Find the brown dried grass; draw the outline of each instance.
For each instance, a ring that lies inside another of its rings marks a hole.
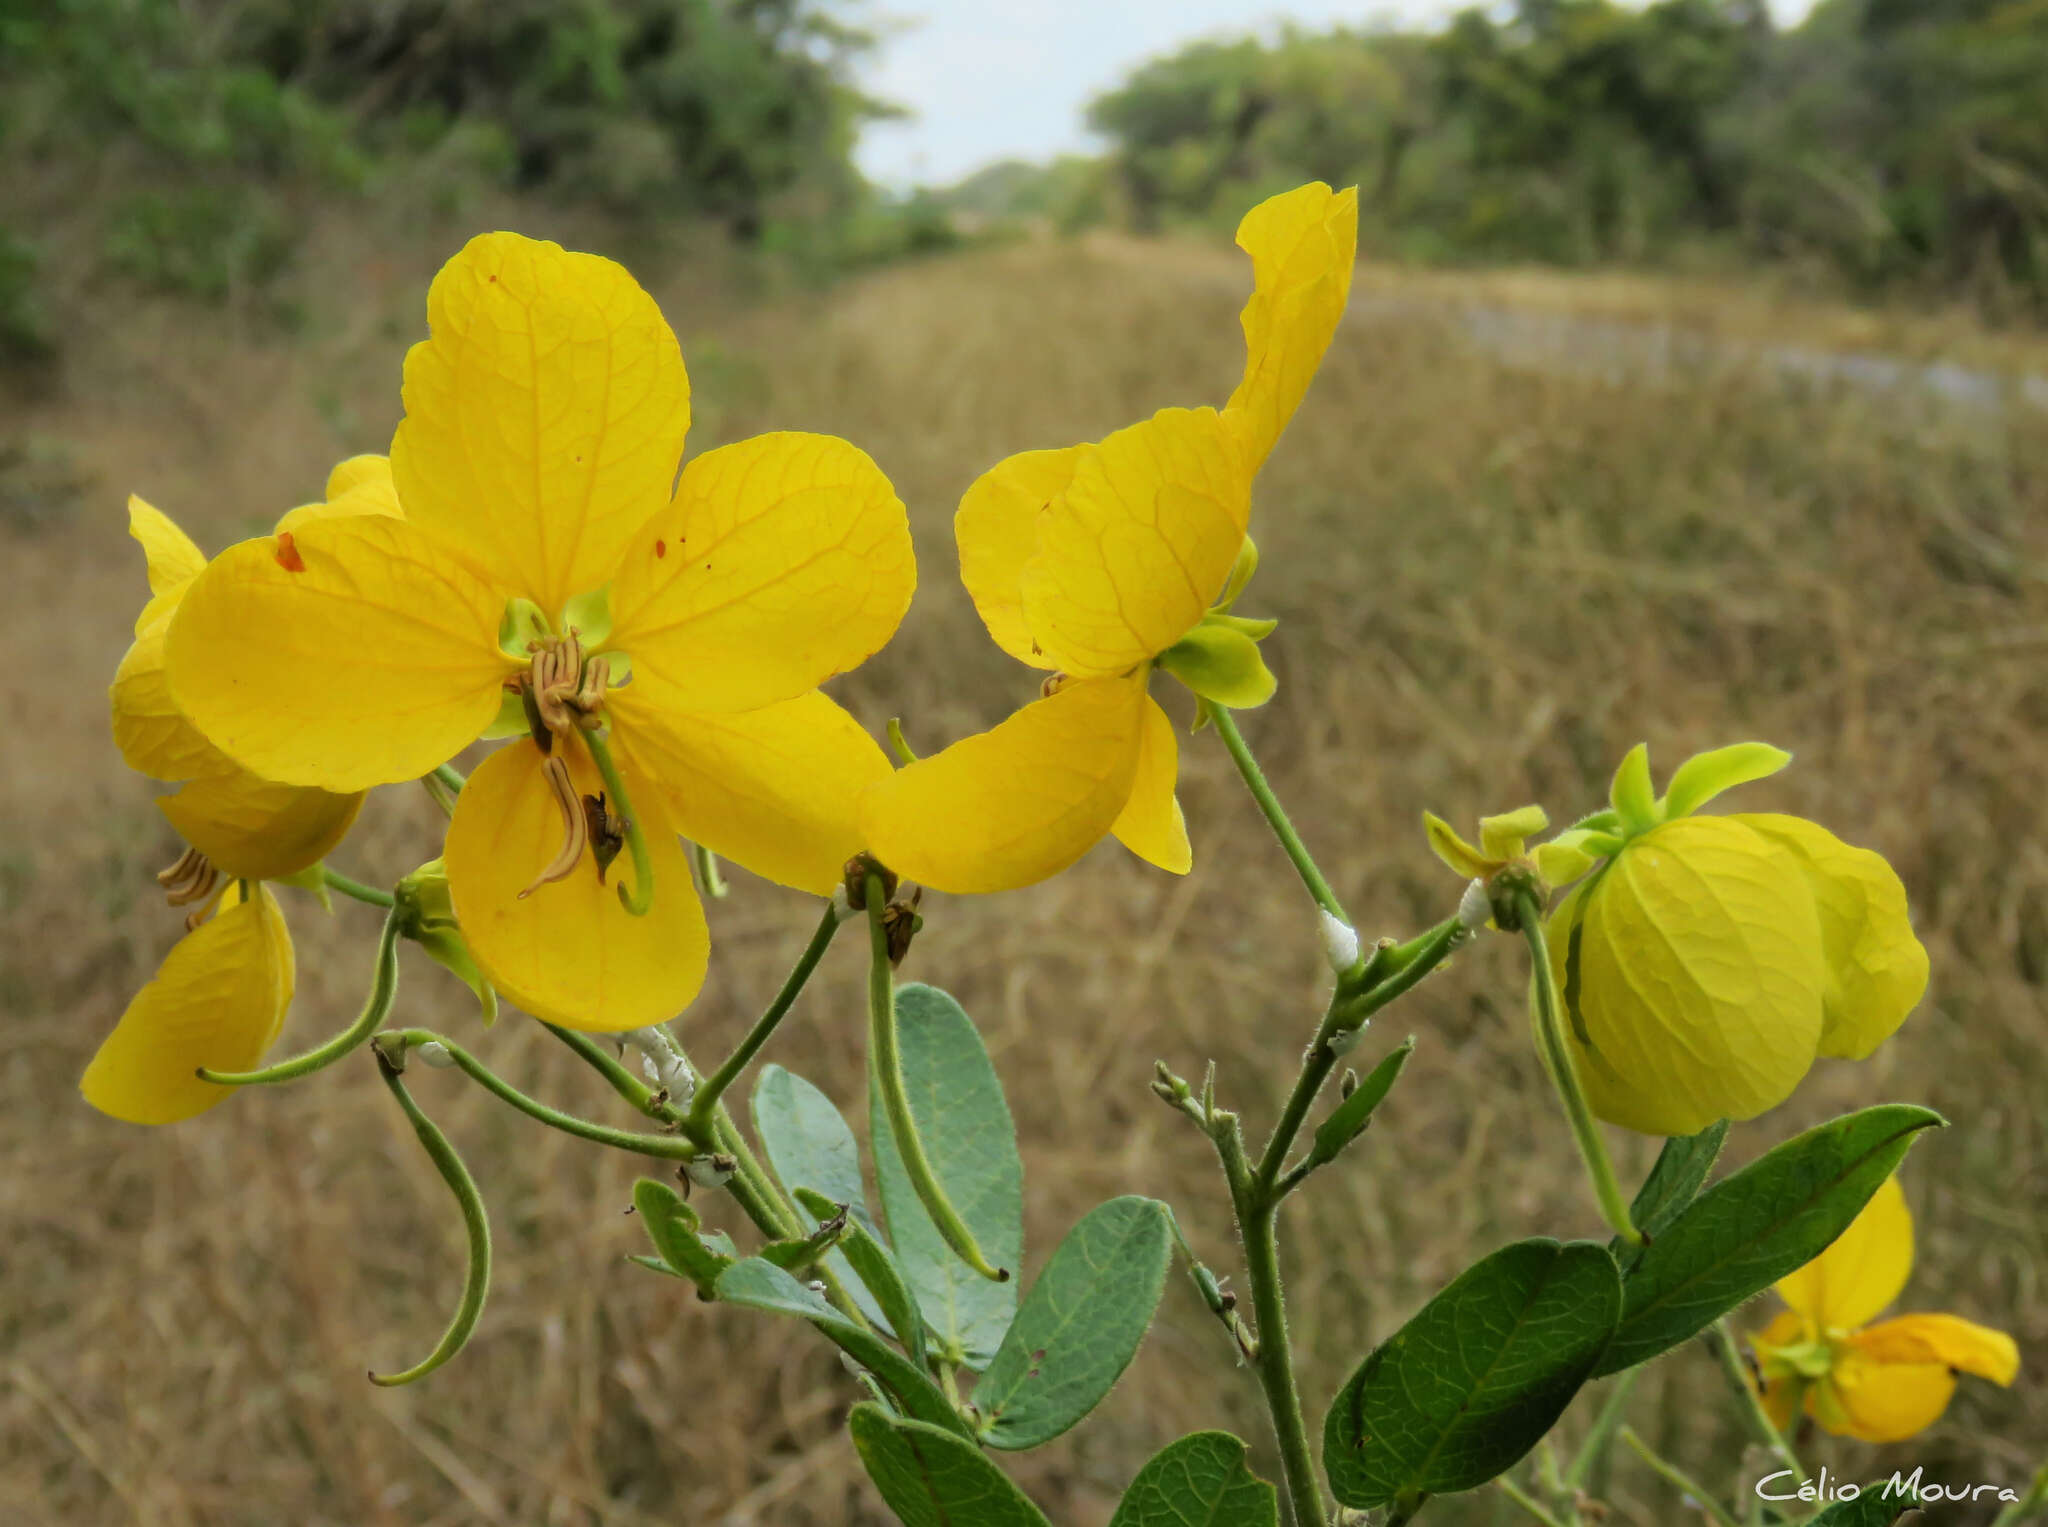
[[[498,1283],[471,1350],[417,1390],[386,1395],[361,1377],[425,1349],[453,1301],[461,1251],[451,1204],[363,1061],[158,1133],[116,1126],[78,1103],[77,1071],[176,933],[147,881],[173,841],[108,744],[100,696],[144,587],[119,500],[140,489],[216,547],[315,492],[330,459],[386,440],[427,274],[460,231],[335,226],[305,273],[313,323],[291,344],[175,309],[123,303],[78,331],[68,392],[18,416],[8,431],[68,443],[91,476],[73,523],[7,536],[6,841],[0,848],[0,1151],[1,1315],[0,1520],[60,1524],[845,1524],[883,1520],[838,1425],[855,1392],[809,1332],[701,1304],[622,1262],[641,1234],[622,1214],[638,1163],[529,1127],[449,1073],[417,1084],[484,1184],[499,1240]],[[1263,569],[1244,608],[1283,621],[1267,649],[1282,690],[1245,728],[1366,933],[1405,933],[1446,912],[1459,890],[1421,843],[1424,805],[1460,821],[1536,798],[1563,817],[1594,803],[1622,750],[1646,737],[1660,765],[1742,735],[1793,747],[1799,764],[1748,799],[1812,815],[1889,854],[1907,879],[1937,973],[1929,1001],[1873,1061],[1823,1065],[1790,1105],[1736,1136],[1739,1157],[1839,1109],[1892,1097],[1927,1101],[1956,1120],[1907,1169],[1921,1237],[1911,1305],[1954,1309],[2013,1329],[2032,1364],[2011,1394],[1970,1383],[1936,1432],[1902,1450],[1815,1445],[1839,1475],[1919,1461],[1946,1478],[2018,1480],[2048,1433],[2036,1368],[2048,1325],[2043,1019],[2048,1016],[2048,862],[2038,798],[2048,707],[2048,462],[2039,419],[1935,420],[1896,400],[1788,396],[1736,370],[1659,391],[1508,373],[1466,348],[1423,307],[1346,329],[1259,488]],[[897,643],[838,688],[871,726],[897,713],[924,748],[998,719],[1032,687],[984,638],[954,578],[948,515],[972,475],[1008,451],[1093,437],[1165,404],[1221,400],[1236,370],[1237,267],[1223,254],[1036,246],[893,270],[826,296],[751,293],[657,245],[630,254],[682,332],[699,391],[699,447],[770,427],[840,431],[873,453],[911,506],[926,583]],[[1110,848],[1031,893],[933,903],[909,973],[951,987],[978,1018],[1011,1094],[1027,1162],[1030,1263],[1092,1202],[1127,1189],[1169,1197],[1205,1258],[1232,1266],[1230,1230],[1205,1145],[1145,1090],[1155,1056],[1189,1072],[1214,1058],[1226,1100],[1264,1127],[1320,1002],[1313,919],[1218,748],[1186,740],[1182,787],[1199,866],[1180,881]],[[1413,1030],[1418,1054],[1379,1129],[1289,1210],[1286,1249],[1312,1413],[1365,1349],[1473,1256],[1512,1236],[1598,1230],[1526,1037],[1515,950],[1482,946],[1384,1020],[1359,1061]],[[1143,1355],[1094,1419],[1013,1469],[1060,1524],[1099,1523],[1138,1462],[1182,1431],[1219,1424],[1264,1439],[1253,1386],[1178,1278]],[[812,920],[801,899],[741,876],[714,913],[714,973],[685,1028],[699,1057],[715,1056],[772,990]],[[461,988],[409,954],[399,1014],[465,1034],[514,1081],[566,1106],[614,1117],[605,1091],[528,1023],[476,1034]],[[1638,1388],[1635,1424],[1713,1479],[1731,1474],[1740,1436],[1708,1355],[1681,1350]],[[858,955],[837,948],[772,1053],[861,1111]],[[295,905],[303,977],[292,1042],[335,1028],[360,1000],[374,915],[344,903],[331,919]],[[339,862],[385,882],[433,851],[434,812],[415,793],[380,792]],[[1682,1508],[1634,1464],[1617,1464],[1611,1498],[1623,1522],[1668,1523]],[[1497,1519],[1486,1496],[1440,1510],[1445,1521]]]

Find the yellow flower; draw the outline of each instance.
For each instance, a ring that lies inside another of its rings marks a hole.
[[[130,533],[144,549],[152,595],[135,624],[135,639],[118,668],[110,692],[114,737],[128,765],[145,776],[184,785],[176,794],[160,797],[157,805],[182,838],[227,876],[255,880],[283,878],[317,863],[341,840],[356,817],[362,794],[282,784],[250,772],[205,739],[175,703],[165,680],[165,632],[207,562],[202,552],[170,518],[140,498],[131,496],[128,505]],[[357,457],[339,464],[330,475],[326,501],[293,510],[278,523],[281,536],[312,518],[397,514],[387,462],[381,457]]]
[[[1614,1124],[1658,1135],[1693,1134],[1719,1119],[1749,1119],[1784,1101],[1819,1056],[1863,1059],[1892,1034],[1925,992],[1929,960],[1911,929],[1903,886],[1882,856],[1844,843],[1811,821],[1773,813],[1700,818],[1689,813],[1724,789],[1777,772],[1790,756],[1760,743],[1700,754],[1675,772],[1664,798],[1653,797],[1645,748],[1633,749],[1614,779],[1612,810],[1564,838],[1604,861],[1566,896],[1549,918],[1548,943],[1581,1080],[1593,1112]]]
[[[1879,1444],[1907,1439],[1939,1420],[1953,1393],[1956,1373],[1970,1373],[2009,1386],[2018,1371],[2019,1353],[2011,1336],[1948,1314],[1907,1314],[1871,1325],[1872,1319],[1895,1300],[1906,1283],[1913,1260],[1913,1222],[1896,1179],[1888,1179],[1857,1218],[1820,1256],[1776,1284],[1789,1308],[1751,1339],[1763,1378],[1764,1403],[1781,1429],[1789,1426],[1802,1405],[1829,1432]]]
[[[253,1069],[279,1033],[292,996],[295,968],[292,944],[278,905],[266,886],[255,885],[255,900],[244,900],[241,881],[230,884],[214,912],[175,945],[153,979],[133,999],[86,1069],[79,1086],[87,1103],[114,1118],[158,1126],[191,1117],[226,1099],[235,1089],[199,1079],[197,1068],[237,1072]]]
[[[651,298],[616,263],[502,232],[477,237],[438,274],[428,296],[429,337],[409,352],[391,467],[402,519],[317,518],[229,549],[195,583],[168,629],[171,694],[213,744],[262,776],[343,792],[424,775],[480,736],[531,733],[483,760],[460,797],[443,853],[456,915],[483,974],[531,1014],[578,1028],[622,1031],[670,1018],[695,996],[705,969],[709,940],[677,832],[772,879],[824,894],[859,843],[855,801],[888,767],[875,741],[815,686],[867,658],[892,635],[915,585],[905,510],[874,463],[843,440],[807,434],[769,434],[699,455],[676,477],[689,420],[689,383],[675,338]],[[632,865],[604,878],[630,828],[646,843],[651,884]],[[628,801],[606,789],[595,752],[607,736]],[[630,884],[645,903],[637,917],[613,894]]]
[[[1254,644],[1272,625],[1228,614],[1257,558],[1246,534],[1253,478],[1303,397],[1345,308],[1356,249],[1356,195],[1316,183],[1268,200],[1243,219],[1237,241],[1253,259],[1255,291],[1241,315],[1248,349],[1244,376],[1223,410],[1168,408],[1095,444],[1013,455],[982,476],[965,493],[954,520],[963,580],[994,641],[1021,662],[1053,672],[1039,698],[997,726],[909,766],[869,792],[863,817],[869,849],[898,873],[947,891],[986,892],[1025,886],[1066,868],[1108,833],[1160,868],[1184,874],[1192,855],[1176,794],[1177,746],[1172,724],[1147,691],[1151,669],[1164,666],[1211,702],[1236,708],[1264,703],[1274,686]]]

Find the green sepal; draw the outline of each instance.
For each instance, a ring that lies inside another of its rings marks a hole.
[[[1661,820],[1651,778],[1646,744],[1638,743],[1624,758],[1613,777],[1610,789],[1610,802],[1627,832],[1631,834],[1647,831]]]
[[[1792,755],[1781,748],[1758,742],[1746,742],[1711,750],[1688,759],[1673,773],[1658,811],[1664,820],[1686,816],[1724,791],[1771,776],[1789,765]]]
[[[534,647],[554,634],[544,613],[536,603],[523,597],[514,597],[507,600],[502,613],[498,633],[498,646],[506,656],[523,663],[531,658]]]
[[[1232,709],[1254,708],[1270,700],[1278,683],[1264,662],[1254,638],[1230,626],[1207,619],[1157,658],[1158,665],[1204,699]]]
[[[1259,564],[1259,552],[1254,540],[1247,534],[1244,538],[1227,579],[1222,595],[1214,609],[1215,613],[1226,614],[1255,574]]]
[[[333,909],[331,890],[327,884],[324,861],[304,867],[290,875],[276,877],[273,883],[290,885],[313,894],[324,912],[331,914]]]
[[[498,741],[529,734],[530,728],[521,691],[514,689],[508,689],[503,692],[498,712],[479,736],[481,741]]]
[[[561,615],[561,628],[564,633],[574,632],[586,650],[600,647],[610,638],[613,622],[610,600],[611,587],[608,583],[600,588],[573,597],[564,606]]]
[[[1275,618],[1261,618],[1241,617],[1219,611],[1210,611],[1205,618],[1205,623],[1216,625],[1239,632],[1255,641],[1262,641],[1277,628],[1279,621]]]
[[[430,860],[402,879],[393,890],[401,935],[418,944],[429,956],[469,986],[479,1002],[481,1020],[487,1028],[494,1024],[498,1015],[497,993],[473,959],[456,920],[443,859]]]

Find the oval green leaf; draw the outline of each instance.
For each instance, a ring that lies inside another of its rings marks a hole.
[[[1177,1440],[1146,1463],[1124,1494],[1108,1527],[1277,1527],[1278,1511],[1275,1487],[1249,1471],[1245,1442],[1227,1433],[1207,1430]]]
[[[1038,1446],[1070,1428],[1098,1404],[1131,1361],[1156,1311],[1172,1256],[1172,1229],[1166,1204],[1128,1195],[1099,1205],[1072,1228],[1038,1277],[972,1397],[987,1445],[1012,1450]]]
[[[839,1110],[819,1088],[777,1064],[764,1065],[750,1101],[754,1124],[777,1179],[794,1198],[800,1189],[811,1189],[836,1205],[846,1205],[855,1221],[866,1221],[867,1211],[857,1142]],[[839,1249],[827,1254],[824,1264],[849,1287],[864,1316],[896,1334],[881,1304]],[[806,1232],[815,1232],[822,1220],[798,1201]]]
[[[884,1501],[907,1527],[1048,1527],[1047,1519],[978,1448],[941,1429],[891,1415],[878,1405],[863,1402],[852,1410],[848,1421],[855,1447]]]
[[[1018,1269],[1022,1264],[1022,1169],[1007,1101],[979,1035],[961,1006],[942,990],[912,982],[896,992],[902,1071],[916,1127],[944,1191],[989,1259],[999,1267]],[[901,1160],[880,1099],[871,1086],[872,1143],[877,1179],[890,1241],[939,1352],[979,1372],[989,1364],[1018,1310],[1018,1280],[994,1282],[973,1271],[950,1249],[922,1205]]]
[[[707,1245],[701,1235],[698,1216],[674,1189],[656,1179],[644,1178],[636,1180],[633,1196],[635,1208],[666,1269],[696,1284],[704,1297],[711,1298],[717,1278],[733,1259]]]
[[[1628,1271],[1621,1324],[1595,1376],[1630,1368],[1689,1339],[1722,1315],[1808,1261],[1836,1239],[1896,1167],[1919,1132],[1945,1122],[1937,1113],[1912,1105],[1883,1105],[1843,1116],[1793,1138],[1701,1194],[1652,1241]]]
[[[807,1319],[869,1371],[900,1408],[910,1416],[972,1441],[972,1432],[937,1387],[909,1359],[873,1331],[858,1324],[790,1274],[762,1258],[751,1257],[733,1263],[717,1278],[716,1295],[719,1300],[745,1307]]]
[[[1363,1362],[1332,1405],[1325,1424],[1323,1461],[1333,1493],[1341,1504],[1366,1509],[1396,1500],[1476,1488],[1512,1466],[1548,1432],[1594,1369],[1614,1330],[1622,1307],[1621,1278],[1611,1257],[1600,1243],[1531,1239],[1508,1245],[1465,1271]]]

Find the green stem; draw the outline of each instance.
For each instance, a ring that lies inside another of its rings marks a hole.
[[[840,926],[836,907],[828,900],[820,923],[773,1001],[726,1060],[699,1087],[689,1107],[686,1123],[687,1128],[706,1128],[724,1093],[772,1036],[817,967]]]
[[[1543,929],[1541,909],[1534,894],[1525,891],[1515,896],[1515,910],[1530,951],[1537,1012],[1537,1030],[1544,1057],[1593,1184],[1603,1216],[1623,1243],[1639,1247],[1643,1240],[1633,1224],[1604,1139],[1579,1084],[1575,1064],[1564,1035],[1559,998]]]
[[[363,1043],[387,1018],[395,996],[398,966],[397,949],[400,915],[395,908],[385,918],[377,948],[372,989],[361,1014],[350,1027],[310,1051],[256,1071],[236,1073],[199,1068],[197,1074],[206,1081],[229,1086],[263,1085],[291,1081],[326,1067]]]
[[[718,866],[717,855],[700,844],[691,844],[692,859],[705,898],[715,900],[724,899],[729,893],[729,886],[723,878]]]
[[[1231,710],[1216,704],[1205,707],[1215,729],[1229,752],[1247,786],[1308,891],[1322,909],[1349,924],[1349,918],[1296,831],[1292,823],[1237,728]]]
[[[467,1270],[462,1298],[451,1321],[435,1349],[418,1364],[397,1373],[381,1375],[372,1370],[368,1376],[372,1383],[386,1388],[408,1384],[434,1371],[459,1352],[473,1334],[485,1302],[491,1274],[491,1238],[487,1215],[479,1190],[454,1147],[413,1100],[392,1061],[381,1049],[376,1051],[381,1077],[406,1114],[416,1134],[461,1207],[468,1241]]]
[[[363,884],[324,865],[322,869],[324,882],[327,887],[355,900],[388,909],[394,905],[394,897],[391,893]]]
[[[1643,1369],[1639,1366],[1624,1371],[1611,1387],[1588,1433],[1564,1474],[1563,1483],[1575,1489],[1584,1485],[1618,1426],[1636,1382]]]
[[[437,773],[431,772],[420,777],[420,784],[446,817],[452,819],[457,804],[457,792],[450,789]]]
[[[1239,1217],[1259,1349],[1254,1364],[1271,1416],[1282,1461],[1284,1478],[1296,1527],[1322,1527],[1327,1518],[1293,1368],[1290,1339],[1287,1328],[1277,1244],[1277,1205],[1256,1206],[1240,1201]]]
[[[692,1160],[705,1153],[703,1147],[682,1135],[664,1135],[622,1130],[571,1115],[539,1102],[503,1080],[460,1044],[430,1029],[410,1028],[379,1035],[380,1053],[388,1047],[401,1052],[429,1043],[440,1044],[458,1069],[503,1101],[537,1121],[568,1134],[614,1148],[669,1160]]]
[[[869,868],[864,877],[864,897],[870,930],[871,966],[868,987],[869,1011],[869,1062],[902,1163],[916,1193],[944,1241],[971,1269],[994,1282],[1010,1279],[1011,1271],[991,1265],[972,1233],[950,1201],[926,1153],[912,1113],[902,1072],[887,931],[884,918],[886,900],[880,874]]]
[[[1507,1475],[1501,1475],[1494,1480],[1495,1486],[1511,1501],[1529,1515],[1546,1527],[1565,1527],[1564,1523],[1553,1513],[1514,1483]]]
[[[433,776],[458,795],[466,786],[466,777],[450,764],[445,763],[432,771]]]
[[[1664,1458],[1648,1446],[1632,1428],[1624,1426],[1619,1431],[1620,1440],[1665,1481],[1689,1497],[1720,1527],[1741,1527],[1735,1517],[1723,1507],[1715,1496],[1677,1466]]]
[[[1758,1439],[1770,1452],[1781,1467],[1792,1470],[1796,1480],[1803,1480],[1808,1477],[1786,1439],[1768,1413],[1744,1366],[1738,1343],[1725,1317],[1715,1321],[1710,1338],[1723,1371],[1743,1410],[1745,1418]]]
[[[619,898],[626,911],[635,916],[644,916],[651,907],[654,888],[654,874],[651,852],[622,777],[617,768],[606,739],[600,730],[582,733],[608,792],[612,811],[625,822],[625,834],[634,872],[634,885],[630,892],[624,884],[617,886]]]
[[[2048,1464],[2044,1464],[2034,1475],[2030,1487],[2021,1499],[2006,1506],[1993,1521],[1992,1527],[2014,1527],[2048,1504]]]
[[[678,1126],[683,1122],[683,1111],[672,1104],[657,1101],[657,1092],[638,1078],[616,1057],[607,1052],[602,1045],[581,1032],[543,1023],[543,1027],[604,1078],[622,1098],[647,1117]],[[708,1134],[696,1142],[705,1148],[712,1148]]]

